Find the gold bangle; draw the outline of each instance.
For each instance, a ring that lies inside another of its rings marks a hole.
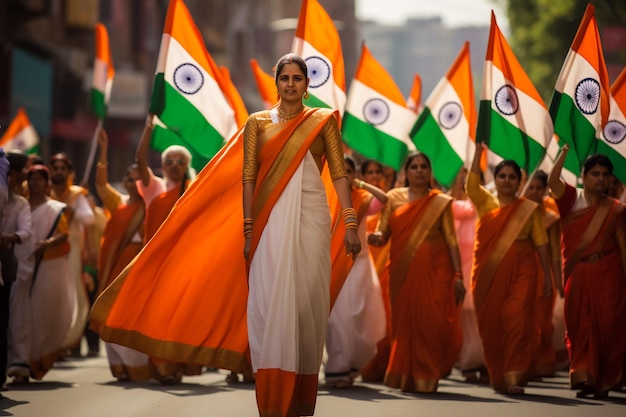
[[[359,188],[363,189],[364,187],[365,182],[362,180],[359,182]]]
[[[97,162],[97,167],[100,168],[107,168],[108,164],[108,163]]]

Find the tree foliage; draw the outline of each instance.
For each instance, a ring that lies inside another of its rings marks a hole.
[[[552,94],[556,80],[575,35],[588,2],[587,0],[493,0],[503,5],[509,22],[510,32],[508,39],[520,62],[544,99],[547,103]],[[604,26],[615,26],[626,27],[626,0],[595,0],[590,2],[596,7],[596,18],[601,31]],[[606,60],[624,66],[626,55],[626,44],[623,51],[604,56]]]

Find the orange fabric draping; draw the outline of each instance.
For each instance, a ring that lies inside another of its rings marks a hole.
[[[140,251],[142,246],[142,242],[131,242],[132,234],[136,233],[138,224],[144,220],[144,206],[143,201],[138,201],[133,204],[125,204],[118,207],[113,213],[106,225],[101,241],[98,271],[100,283],[100,292],[109,285]]]
[[[181,195],[181,191],[179,187],[175,187],[155,197],[146,210],[145,217],[145,222],[144,243],[146,243],[154,236],[156,232],[165,220]]]
[[[331,259],[333,267],[332,272],[330,288],[330,302],[331,310],[348,275],[352,266],[353,261],[351,256],[347,256],[344,243],[345,227],[344,219],[340,214],[335,217],[331,241]],[[365,215],[371,202],[373,197],[371,193],[361,189],[352,189],[352,201],[353,207],[357,213],[357,220],[359,224],[364,221]]]
[[[243,138],[240,130],[200,173],[177,202],[168,218],[140,253],[99,297],[92,310],[92,321],[101,327],[101,336],[106,341],[124,345],[160,358],[233,370],[237,372],[250,372],[248,349],[246,315],[247,282],[243,250],[244,240],[241,231],[243,217],[241,171],[243,156]]]
[[[521,386],[526,384],[534,355],[539,343],[539,331],[534,317],[536,304],[537,272],[534,247],[530,239],[516,240],[507,248],[500,248],[502,235],[507,231],[508,223],[514,221],[523,225],[532,213],[528,213],[524,217],[520,212],[527,200],[519,199],[509,205],[495,209],[487,213],[480,219],[477,227],[474,263],[472,275],[472,288],[480,334],[483,341],[485,359],[492,386],[497,392],[505,392],[509,386],[516,385]],[[494,275],[488,266],[496,250],[505,251],[504,256],[497,266]],[[490,276],[485,277],[485,270]]]
[[[317,395],[318,378],[318,374],[306,375],[300,375],[278,369],[259,369],[255,375],[257,404],[264,404],[261,415],[265,417],[309,416],[314,414]]]
[[[389,281],[392,324],[392,341],[389,362],[384,383],[389,386],[412,392],[436,392],[439,379],[450,371],[458,355],[462,342],[462,336],[459,320],[459,308],[455,304],[453,270],[448,246],[442,233],[434,233],[428,229],[420,242],[415,242],[417,229],[432,217],[439,218],[445,208],[450,209],[450,199],[439,210],[430,210],[437,202],[439,191],[431,191],[428,197],[412,201],[395,210],[388,221],[391,232],[390,283]],[[405,251],[410,246],[416,247],[415,251]],[[401,267],[406,262],[408,270]],[[408,263],[402,258],[409,257]]]
[[[567,332],[567,343],[570,359],[570,381],[573,388],[577,389],[580,384],[588,382],[594,387],[595,393],[599,394],[611,388],[618,387],[623,383],[626,346],[626,333],[618,331],[626,321],[626,285],[619,251],[615,237],[618,228],[624,227],[624,206],[615,199],[603,198],[600,203],[573,213],[563,213],[563,237],[562,241],[563,261],[567,271],[571,271],[565,278],[565,317]],[[592,223],[600,224],[599,228],[588,244],[581,248],[581,243],[590,229]],[[596,261],[584,259],[595,253],[607,254]],[[578,262],[572,264],[574,256],[578,258]],[[603,213],[597,213],[604,207]]]

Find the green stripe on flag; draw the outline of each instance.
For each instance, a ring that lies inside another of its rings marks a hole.
[[[624,184],[626,184],[626,158],[613,148],[600,139],[597,145],[597,152],[606,155],[610,159],[613,164],[613,174]]]
[[[100,91],[92,87],[90,94],[90,106],[92,110],[98,118],[102,120],[106,118],[107,106],[105,103],[105,98],[103,92]]]
[[[330,106],[312,94],[309,94],[309,98],[305,99],[304,100],[304,104],[309,107],[314,108],[331,108],[331,106]]]
[[[437,122],[433,117],[429,108],[425,108],[420,115],[410,134],[410,136],[417,149],[427,155],[431,161],[432,165],[433,175],[437,182],[449,188],[452,185],[464,163],[463,159],[455,152],[450,143]]]
[[[559,144],[567,143],[571,146],[565,161],[564,167],[573,173],[578,174],[586,157],[596,151],[597,144],[597,140],[595,136],[596,129],[577,108],[572,98],[565,94],[555,91],[550,106],[550,114],[554,123],[554,131],[560,138]]]
[[[156,74],[154,79],[152,95],[151,94],[150,112],[157,115],[160,115],[165,107],[165,93],[164,89],[166,83],[164,77],[164,73],[161,72]]]
[[[491,128],[489,133],[486,137],[489,149],[504,159],[513,160],[530,175],[543,159],[545,152],[545,148],[536,141],[510,122],[499,113],[490,107],[487,111],[491,111]],[[483,109],[481,102],[481,112]]]
[[[401,141],[377,129],[372,125],[346,112],[343,118],[342,132],[345,143],[351,148],[366,157],[376,160],[397,170],[400,170],[406,158],[408,151],[407,145]]]
[[[227,138],[223,138],[219,132],[207,121],[200,111],[174,88],[166,82],[163,87],[163,96],[167,105],[158,117],[167,127],[166,134],[162,132],[153,134],[152,147],[161,152],[168,146],[175,144],[184,146],[192,152],[192,166],[199,171],[221,148]]]

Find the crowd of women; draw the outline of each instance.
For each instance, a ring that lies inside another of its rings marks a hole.
[[[276,65],[277,107],[252,114],[243,128],[192,182],[187,174],[191,156],[182,146],[166,150],[162,157],[163,180],[148,169],[146,156],[153,121],[149,116],[137,153],[137,165],[129,168],[124,179],[127,195],[121,194],[107,182],[107,132],[99,131],[100,159],[97,168],[97,192],[110,214],[101,241],[98,268],[100,295],[91,313],[91,324],[104,338],[113,375],[121,381],[154,378],[167,385],[201,372],[203,366],[228,369],[255,382],[260,416],[313,416],[321,364],[326,385],[335,388],[349,388],[355,381],[378,382],[406,392],[436,392],[439,381],[457,369],[468,382],[489,382],[495,391],[510,395],[523,394],[526,383],[569,367],[571,386],[579,396],[606,397],[611,389],[622,389],[626,367],[626,334],[618,330],[626,318],[626,222],[623,203],[608,195],[613,165],[604,155],[590,155],[581,171],[582,187],[577,189],[559,179],[568,147],[564,147],[551,173],[535,172],[527,181],[517,163],[506,159],[494,167],[493,182],[485,186],[480,162],[487,147],[479,143],[470,169],[462,171],[450,191],[435,187],[430,160],[424,153],[410,154],[399,176],[377,162],[344,155],[335,111],[302,106],[308,86],[307,68],[302,58],[288,53]],[[46,196],[48,170],[37,164],[27,174],[36,255],[41,262],[61,262],[67,250],[63,205]],[[50,365],[51,351],[32,353],[27,361],[31,377],[41,378]],[[40,275],[22,296],[32,298],[45,289]],[[62,349],[65,329],[58,328],[55,346]],[[56,299],[70,299],[69,283]],[[45,216],[34,216],[41,206],[46,208]],[[62,320],[69,327],[71,316]]]

